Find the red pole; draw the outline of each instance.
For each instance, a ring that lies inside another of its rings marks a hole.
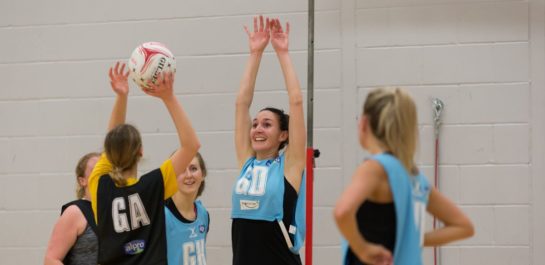
[[[306,227],[305,250],[305,265],[312,265],[313,241],[313,187],[314,179],[313,175],[314,163],[313,132],[313,119],[314,113],[313,109],[314,101],[314,23],[315,7],[314,0],[308,0],[308,34],[307,69],[307,139],[306,182]]]
[[[306,228],[305,251],[305,265],[312,265],[312,259],[313,223],[313,184],[314,176],[313,178],[314,160],[314,149],[311,147],[307,147],[306,173]]]
[[[314,97],[314,23],[315,7],[314,0],[308,0],[308,28],[307,75],[307,139],[306,182],[306,227],[305,250],[305,265],[312,265],[313,241],[313,187],[314,179],[313,175],[314,163],[313,132],[313,119],[314,113],[313,109]]]

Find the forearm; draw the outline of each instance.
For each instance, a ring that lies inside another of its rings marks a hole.
[[[175,125],[177,132],[180,144],[183,148],[189,151],[196,153],[200,147],[200,143],[196,133],[192,126],[190,121],[183,108],[179,102],[174,95],[171,97],[165,98],[164,102]]]
[[[63,262],[61,260],[49,257],[46,256],[44,260],[44,265],[63,265]]]
[[[472,236],[474,232],[474,228],[470,219],[450,200],[439,192],[436,188],[432,188],[429,196],[429,200],[427,210],[430,214],[445,224],[442,228],[431,231],[425,234],[424,239],[424,246],[433,246],[442,245],[453,241],[458,240]]]
[[[454,241],[463,239],[469,237],[473,234],[473,230],[471,227],[461,226],[447,226],[445,227],[428,232],[424,236],[424,246],[438,246],[446,244]]]
[[[285,52],[277,52],[277,56],[284,76],[285,84],[288,93],[290,104],[302,104],[302,95],[300,87],[300,84],[298,79],[289,54],[286,50]]]
[[[112,130],[115,127],[121,124],[125,123],[127,105],[128,97],[127,95],[118,95],[115,100],[114,107],[113,107],[108,127],[108,131]]]
[[[255,86],[257,75],[262,57],[262,52],[251,52],[246,65],[246,66],[240,85],[239,92],[237,98],[237,105],[250,106],[252,102]]]
[[[56,223],[54,227],[45,252],[44,264],[49,265],[54,265],[63,264],[63,261],[67,254],[74,245],[77,239],[78,233],[78,229],[81,225],[81,219],[85,219],[77,206],[73,205],[66,209]]]
[[[357,226],[355,214],[340,214],[336,211],[335,216],[336,223],[339,229],[344,238],[348,241],[350,247],[354,252],[358,252],[363,249],[365,249],[367,242],[361,235]]]

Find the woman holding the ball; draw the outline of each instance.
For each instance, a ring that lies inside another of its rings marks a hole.
[[[92,207],[97,225],[97,234],[99,242],[98,263],[103,265],[114,264],[167,264],[166,247],[164,201],[177,192],[177,176],[184,172],[198,151],[200,144],[196,134],[185,112],[175,96],[173,90],[174,75],[170,72],[160,74],[156,84],[148,82],[148,87],[141,88],[146,94],[161,99],[165,105],[175,125],[181,147],[158,168],[137,178],[137,166],[143,154],[140,132],[133,126],[125,123],[129,88],[127,79],[129,74],[124,71],[125,65],[118,62],[109,72],[111,86],[116,95],[115,103],[112,111],[104,144],[104,151],[89,178],[89,189]]]
[[[296,237],[300,239],[300,232],[304,232],[304,226],[296,227],[299,204],[305,200],[301,194],[304,188],[303,181],[306,158],[305,150],[306,142],[306,131],[304,123],[303,101],[300,86],[288,51],[289,23],[284,29],[278,19],[271,19],[260,16],[254,18],[253,32],[244,27],[249,38],[250,54],[242,80],[236,102],[235,127],[235,145],[240,173],[232,191],[232,237],[233,265],[269,265],[286,264],[290,265],[301,264]],[[257,73],[263,53],[270,41],[274,49],[282,70],[289,99],[289,116],[279,109],[269,107],[257,112],[255,119],[250,117],[249,111],[253,98]]]

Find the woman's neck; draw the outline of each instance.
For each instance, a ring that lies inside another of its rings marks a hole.
[[[137,176],[137,168],[135,165],[133,168],[123,171],[122,176],[123,174],[123,178],[127,179],[130,178],[136,178]]]
[[[91,200],[90,197],[89,191],[87,186],[85,189],[85,191],[84,196],[80,199],[82,199],[90,201]]]
[[[256,159],[259,160],[265,160],[275,158],[278,156],[279,152],[275,150],[273,151],[268,151],[260,152],[256,152]]]
[[[368,140],[366,149],[369,153],[373,155],[381,153],[383,153],[385,150],[380,142],[373,137],[374,138],[372,138]]]
[[[194,202],[195,200],[195,196],[184,194],[178,191],[173,195],[172,199],[179,213],[185,218],[189,220],[194,220],[196,217]]]

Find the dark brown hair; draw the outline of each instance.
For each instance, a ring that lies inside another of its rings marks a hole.
[[[269,111],[273,113],[278,119],[280,131],[289,131],[289,115],[284,112],[284,110],[272,107],[267,107],[262,109],[258,112],[267,111]],[[280,143],[278,150],[282,150],[289,142],[289,138],[284,141]]]

